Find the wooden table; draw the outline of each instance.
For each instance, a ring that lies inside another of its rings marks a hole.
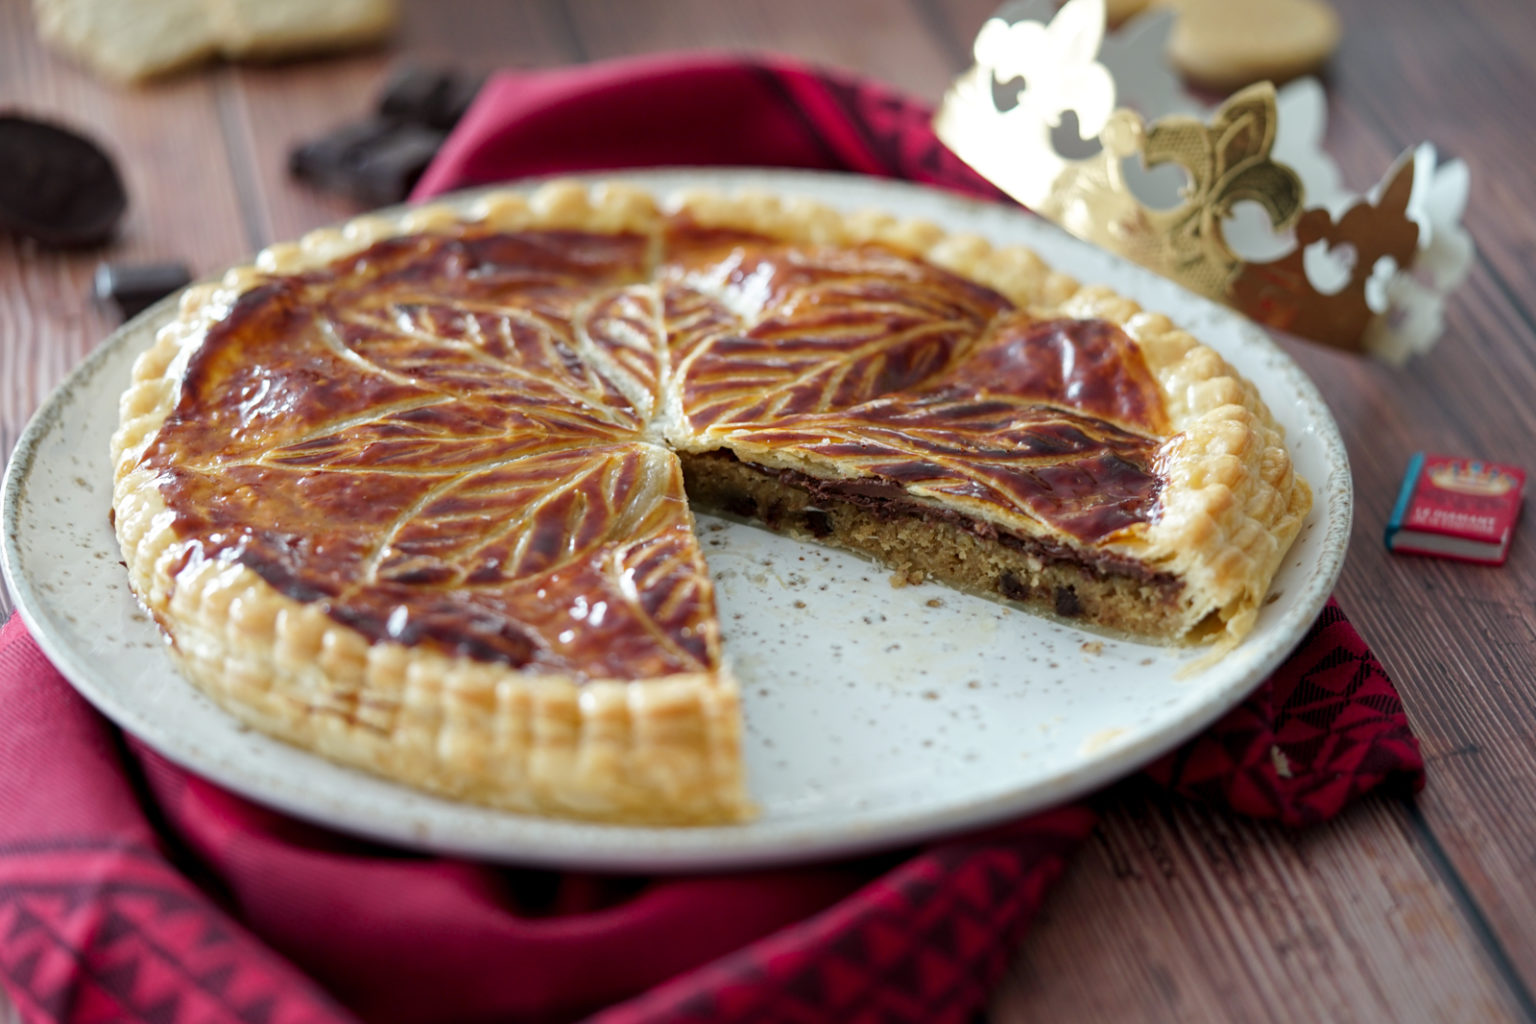
[[[1294,341],[1281,342],[1321,386],[1340,424],[1354,469],[1358,511],[1338,597],[1398,683],[1429,763],[1430,784],[1419,798],[1373,797],[1327,825],[1296,833],[1165,800],[1127,783],[1095,800],[1104,819],[1033,927],[993,1005],[994,1020],[1536,1020],[1536,527],[1528,524],[1503,569],[1388,555],[1380,537],[1407,458],[1419,448],[1536,465],[1536,136],[1536,20],[1526,0],[1342,0],[1347,37],[1330,76],[1329,145],[1352,185],[1363,188],[1405,147],[1426,138],[1471,164],[1474,192],[1465,218],[1480,251],[1469,280],[1448,305],[1445,337],[1432,353],[1399,371]],[[482,68],[551,65],[680,47],[767,48],[877,76],[913,93],[935,98],[968,60],[969,42],[994,0],[632,0],[426,1],[410,6],[391,51],[277,68],[216,67],[145,90],[111,89],[37,45],[26,0],[0,0],[0,103],[67,120],[110,142],[125,172],[134,203],[120,241],[105,253],[59,255],[0,238],[0,455],[7,454],[34,407],[113,326],[86,298],[96,261],[182,259],[201,275],[355,210],[289,181],[284,166],[289,145],[361,114],[397,61]]]

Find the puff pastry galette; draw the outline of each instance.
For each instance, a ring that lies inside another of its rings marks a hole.
[[[115,438],[115,525],[135,592],[161,625],[185,674],[239,717],[331,758],[446,795],[510,809],[626,822],[705,823],[747,818],[736,688],[722,665],[720,629],[689,503],[871,555],[909,578],[929,578],[1096,626],[1170,643],[1241,638],[1311,503],[1274,421],[1250,383],[1165,318],[1049,271],[1035,255],[878,214],[853,215],[765,196],[688,195],[663,206],[637,189],[562,184],[356,221],[262,253],[254,264],[186,293],[179,316],[138,361]]]

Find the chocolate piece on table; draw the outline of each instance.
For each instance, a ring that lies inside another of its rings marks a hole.
[[[291,150],[288,169],[293,176],[322,188],[335,191],[349,191],[356,165],[365,149],[395,129],[394,121],[381,117],[373,117],[363,121],[342,126],[326,135],[303,144]]]
[[[378,113],[386,117],[401,120],[426,121],[429,113],[434,107],[434,97],[441,92],[451,75],[444,72],[434,72],[415,66],[406,66],[392,73],[381,94],[377,106]]]
[[[392,75],[377,103],[377,112],[365,120],[340,127],[325,136],[300,145],[290,152],[291,175],[325,190],[343,194],[365,205],[375,206],[403,201],[446,137],[473,100],[483,82],[483,76],[405,67]]]
[[[385,87],[378,104],[378,112],[385,117],[422,124],[444,131],[451,129],[462,116],[483,83],[483,76],[431,70],[408,66],[394,73]]]
[[[67,128],[17,115],[0,115],[0,230],[18,233],[53,247],[76,247],[102,243],[112,236],[128,206],[127,192],[113,160],[97,144]]]
[[[290,155],[290,172],[296,177],[324,189],[346,195],[365,205],[382,205],[403,201],[442,143],[446,133],[416,124],[398,122],[382,117],[375,117],[345,127],[296,148]]]
[[[125,320],[130,319],[162,298],[183,288],[191,282],[191,276],[186,266],[177,261],[145,264],[99,264],[94,275],[93,290],[97,301],[116,306]]]
[[[441,99],[435,126],[448,130],[452,129],[467,111],[485,82],[485,75],[454,75]]]
[[[356,161],[349,191],[354,198],[367,205],[385,205],[404,201],[443,143],[447,133],[415,125],[399,125],[396,130],[378,139],[363,150]]]

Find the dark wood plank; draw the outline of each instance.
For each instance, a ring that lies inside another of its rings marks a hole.
[[[913,0],[914,4],[925,11],[925,16],[935,37],[943,42],[957,70],[972,64],[972,45],[975,37],[981,28],[1004,4],[990,0]]]
[[[953,76],[952,60],[912,6],[887,0],[847,0],[835,4],[819,0],[660,0],[571,0],[567,7],[587,57],[595,59],[656,51],[704,48],[791,54],[797,59],[872,75],[917,95],[937,98]]]
[[[1027,937],[1013,970],[994,1000],[991,1017],[998,1024],[1045,1020],[1094,1020],[1136,1022],[1233,1021],[1507,1021],[1520,1019],[1520,1008],[1477,948],[1454,901],[1426,862],[1408,853],[1415,846],[1404,806],[1397,800],[1369,799],[1326,826],[1295,832],[1161,799],[1137,785],[1126,785],[1101,800],[1106,816],[1087,848],[1078,855]]]
[[[1360,396],[1348,390],[1330,397],[1336,410],[1357,404],[1351,451],[1361,503],[1344,589],[1351,608],[1398,678],[1431,765],[1431,783],[1420,802],[1424,821],[1527,993],[1536,990],[1536,877],[1530,869],[1536,846],[1536,610],[1536,550],[1527,521],[1504,568],[1492,569],[1434,560],[1392,557],[1378,542],[1407,453],[1419,447],[1504,460],[1533,469],[1530,438],[1536,435],[1536,310],[1532,239],[1536,237],[1536,179],[1522,171],[1536,161],[1536,72],[1528,56],[1536,45],[1536,20],[1522,0],[1479,0],[1446,19],[1426,7],[1361,0],[1342,8],[1350,36],[1334,78],[1385,150],[1397,150],[1427,138],[1470,164],[1474,185],[1465,220],[1479,248],[1478,265],[1448,306],[1446,336],[1430,355],[1391,377],[1379,375]]]
[[[1525,0],[1474,0],[1459,7],[1457,18],[1440,18],[1431,6],[1393,4],[1388,0],[1357,0],[1342,9],[1350,33],[1391,58],[1339,63],[1335,77],[1394,147],[1405,147],[1428,137],[1450,154],[1466,158],[1473,170],[1475,190],[1466,218],[1488,262],[1508,279],[1511,300],[1529,316],[1536,309],[1531,290],[1536,274],[1531,258],[1536,249],[1536,179],[1529,172],[1536,126],[1536,108],[1530,103],[1530,88],[1536,80],[1529,57],[1536,45],[1536,18]]]
[[[196,274],[213,273],[250,248],[240,225],[212,91],[207,77],[194,76],[151,88],[128,91],[103,84],[73,64],[47,52],[36,42],[29,5],[19,0],[0,1],[0,93],[6,107],[67,124],[90,135],[116,155],[130,195],[130,208],[119,238],[109,246],[90,252],[56,252],[10,237],[0,237],[0,467],[30,415],[75,364],[110,332],[115,321],[89,300],[90,280],[98,261],[181,260]],[[0,612],[8,612],[8,600],[0,593]]]

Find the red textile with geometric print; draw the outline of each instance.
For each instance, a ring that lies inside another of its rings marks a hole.
[[[330,833],[247,802],[171,765],[118,733],[74,693],[15,619],[0,630],[0,980],[26,1021],[434,1022],[596,1020],[611,1024],[669,1021],[968,1021],[986,1001],[1049,887],[1095,822],[1087,807],[1065,807],[980,833],[874,857],[787,869],[659,879],[508,869],[403,852]],[[669,57],[498,77],[488,85],[423,183],[423,192],[529,174],[646,164],[778,164],[897,176],[981,194],[993,193],[932,138],[925,108],[880,86],[776,61]],[[1422,786],[1423,764],[1391,681],[1332,603],[1289,660],[1234,712],[1147,772],[1169,790],[1239,812],[1303,826],[1338,813],[1351,799],[1380,785]]]

